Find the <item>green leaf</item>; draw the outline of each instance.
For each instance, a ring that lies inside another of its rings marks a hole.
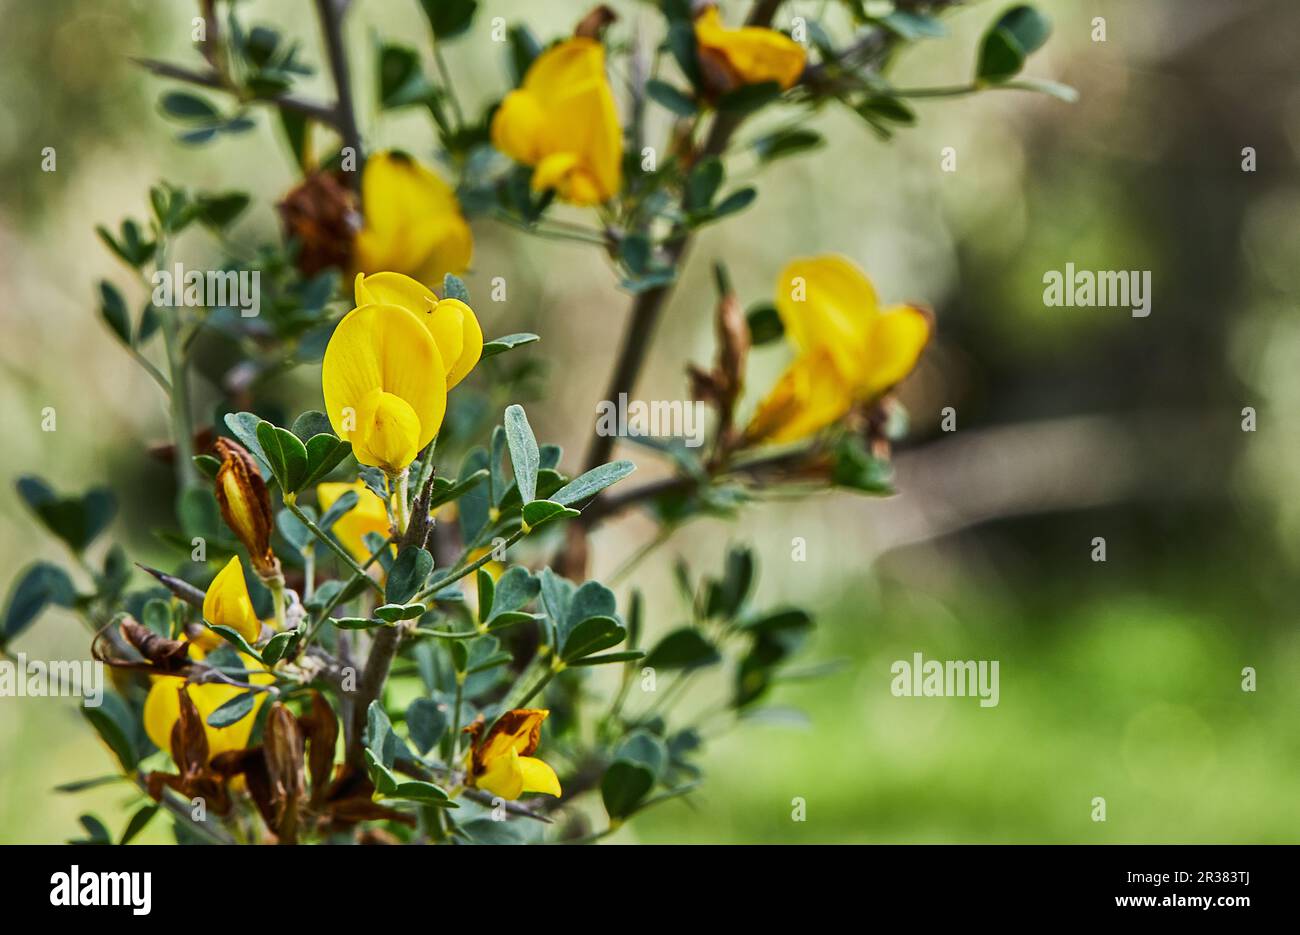
[[[564,643],[561,657],[566,663],[610,648],[622,642],[626,635],[626,631],[616,618],[609,616],[593,616],[583,620],[573,627]]]
[[[687,117],[692,116],[697,110],[697,105],[693,98],[664,81],[652,78],[646,82],[645,89],[647,96],[678,116]]]
[[[151,804],[142,807],[133,814],[119,840],[119,845],[129,844],[149,823],[162,807],[158,804]]]
[[[470,300],[470,296],[467,288],[464,282],[457,276],[447,272],[444,276],[443,289],[443,298],[456,299],[469,305]]]
[[[713,208],[713,219],[720,219],[726,216],[740,212],[749,206],[757,197],[757,189],[751,186],[732,192]]]
[[[246,639],[243,635],[236,630],[226,625],[215,625],[209,624],[209,629],[219,635],[238,650],[262,662],[260,655]]]
[[[214,105],[204,98],[188,92],[173,91],[166,94],[160,99],[160,105],[164,113],[178,120],[198,122],[208,122],[220,119],[221,113]]]
[[[131,345],[131,325],[130,316],[124,299],[119,291],[108,281],[103,280],[99,284],[101,303],[101,315],[114,333],[127,345]]]
[[[446,792],[432,783],[419,780],[409,780],[398,783],[393,791],[385,794],[387,797],[407,799],[441,807],[452,808],[458,808],[457,804],[449,800]]]
[[[79,706],[78,709],[114,754],[125,772],[131,773],[139,762],[139,754],[132,740],[134,725],[134,718],[128,706],[116,694],[104,694],[103,703],[98,707]]]
[[[748,310],[747,321],[752,346],[759,346],[779,340],[784,334],[784,325],[774,303],[757,303]]]
[[[374,614],[379,619],[391,624],[404,620],[417,618],[421,616],[427,611],[427,606],[421,603],[403,604],[388,603],[375,609]]]
[[[431,699],[421,698],[413,701],[406,711],[406,723],[411,738],[421,755],[425,755],[439,743],[449,726],[449,717],[445,708]]]
[[[332,426],[326,414],[318,410],[309,410],[304,412],[295,419],[290,430],[305,444],[312,438],[319,435],[334,435]]]
[[[336,521],[356,506],[360,496],[356,490],[345,490],[334,502],[321,518],[318,525],[321,529],[328,531]]]
[[[108,488],[94,488],[81,497],[60,497],[38,477],[27,475],[19,478],[17,488],[20,496],[49,530],[68,545],[75,552],[80,553],[109,526],[116,512],[116,499]]]
[[[885,16],[879,18],[878,21],[902,38],[911,41],[923,38],[941,38],[947,34],[946,29],[941,21],[931,15],[901,10],[895,10]]]
[[[1015,89],[1043,93],[1069,103],[1074,103],[1080,98],[1077,90],[1071,86],[1050,80],[1030,77],[1026,77],[1003,82],[1000,86],[1005,89]]]
[[[825,138],[815,131],[799,129],[787,129],[760,137],[752,144],[761,162],[768,163],[790,156],[814,150],[821,147],[825,142]]]
[[[549,499],[557,503],[567,506],[586,500],[608,487],[631,474],[635,470],[635,466],[631,461],[621,460],[599,466],[584,473],[551,495]]]
[[[584,667],[633,661],[643,658],[645,654],[639,650],[629,650],[588,656],[566,664],[572,667]]]
[[[522,517],[526,528],[530,531],[537,528],[555,518],[569,518],[578,516],[579,512],[552,500],[534,500],[524,505],[522,512]]]
[[[611,820],[622,820],[631,815],[646,796],[654,785],[654,774],[650,769],[643,765],[625,760],[616,760],[607,769],[601,783],[601,796]]]
[[[284,492],[296,492],[308,475],[308,452],[303,442],[291,432],[265,421],[258,423],[256,432],[259,443],[273,474],[280,483]]]
[[[715,646],[711,643],[694,627],[683,627],[664,636],[645,657],[644,665],[658,669],[691,669],[712,665],[721,661],[721,655]]]
[[[478,599],[478,619],[481,623],[486,621],[491,612],[494,599],[495,585],[491,575],[483,568],[478,568],[476,575]]]
[[[692,169],[686,183],[684,203],[688,211],[699,212],[708,209],[724,178],[724,169],[720,160],[715,156],[710,156],[699,161]]]
[[[423,588],[434,565],[433,557],[427,550],[417,547],[407,547],[400,551],[389,573],[385,593],[386,600],[391,604],[405,604]]]
[[[488,469],[479,469],[456,481],[452,481],[447,478],[435,477],[431,493],[430,506],[431,510],[444,504],[458,499],[479,485],[489,474]]]
[[[515,403],[505,410],[504,426],[512,464],[521,497],[524,502],[532,501],[535,497],[538,471],[540,467],[540,456],[537,443],[523,408]]]
[[[521,346],[534,343],[541,339],[538,335],[530,333],[514,333],[497,338],[484,344],[480,358],[481,361]]]
[[[272,666],[286,656],[296,643],[300,635],[300,630],[294,629],[275,634],[262,648],[261,655],[264,662],[267,666]]]
[[[220,231],[230,225],[248,206],[251,200],[247,193],[239,192],[231,192],[220,194],[198,194],[195,199],[194,209],[197,220],[209,229]]]
[[[977,66],[977,78],[984,81],[997,82],[1012,77],[1020,71],[1025,62],[1025,56],[1011,35],[1004,29],[993,29],[984,38]]]
[[[771,635],[786,632],[806,630],[814,625],[808,612],[795,608],[774,611],[742,622],[738,627],[743,631],[756,634]]]
[[[420,4],[427,18],[436,40],[445,40],[453,38],[465,32],[470,26],[478,5],[477,0],[420,0]]]
[[[658,780],[668,760],[668,751],[663,741],[646,730],[636,730],[623,740],[615,750],[614,759],[618,761],[626,761],[640,765],[650,770],[654,778]]]
[[[361,630],[374,629],[386,625],[385,622],[370,618],[350,617],[342,617],[340,618],[331,618],[330,622],[337,628],[345,630]]]
[[[0,647],[6,646],[29,627],[49,604],[70,608],[75,604],[77,595],[71,579],[62,568],[47,562],[36,562],[25,569],[11,586],[0,635]]]
[[[251,691],[246,691],[232,698],[217,708],[207,719],[208,726],[219,728],[227,727],[243,719],[252,711],[255,700],[255,693]]]
[[[542,52],[540,45],[526,26],[521,24],[515,24],[510,27],[507,34],[509,49],[509,64],[514,86],[519,86],[532,63]]]
[[[257,429],[263,420],[255,414],[250,412],[240,412],[236,413],[227,413],[224,418],[224,422],[238,441],[255,456],[259,464],[259,468],[265,476],[271,474],[268,461],[257,435]]]

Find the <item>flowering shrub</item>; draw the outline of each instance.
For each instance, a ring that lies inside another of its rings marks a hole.
[[[204,90],[167,90],[161,107],[190,146],[245,130],[261,111],[277,118],[303,177],[278,205],[285,236],[276,243],[241,243],[231,227],[251,201],[243,192],[204,193],[161,182],[149,192],[149,216],[99,233],[153,299],[135,316],[118,284],[101,283],[101,315],[123,347],[154,378],[170,409],[177,506],[164,569],[134,565],[119,545],[90,556],[116,509],[108,487],[68,498],[33,476],[19,482],[24,501],[75,556],[82,579],[45,562],[20,575],[4,618],[3,647],[11,648],[47,605],[74,608],[91,628],[95,658],[114,667],[114,692],[85,715],[142,801],[118,836],[86,815],[91,840],[129,840],[165,809],[181,842],[596,840],[657,803],[690,793],[700,781],[701,726],[755,711],[791,669],[814,623],[803,609],[753,606],[754,562],[746,548],[732,548],[714,575],[677,570],[690,622],[650,641],[636,589],[623,597],[587,575],[586,537],[596,525],[638,505],[670,529],[701,515],[730,515],[766,492],[840,487],[875,496],[889,492],[889,444],[902,420],[890,391],[911,373],[932,337],[934,317],[917,304],[882,304],[865,272],[841,255],[793,259],[776,275],[774,295],[745,312],[720,263],[712,306],[718,340],[713,364],[689,367],[691,395],[712,410],[704,444],[641,438],[641,455],[670,461],[669,478],[637,484],[632,460],[612,459],[613,434],[597,433],[580,461],[535,438],[520,398],[533,399],[535,334],[496,335],[496,317],[459,277],[473,266],[472,223],[501,222],[525,234],[568,240],[602,251],[633,302],[607,398],[628,395],[695,231],[744,211],[759,194],[754,186],[727,187],[726,163],[740,128],[775,110],[794,117],[745,144],[764,167],[822,144],[807,118],[825,106],[847,106],[883,139],[914,121],[907,98],[1034,85],[1015,76],[1047,34],[1046,21],[1026,5],[1008,9],[986,33],[969,86],[909,91],[892,86],[885,68],[898,49],[941,33],[948,0],[842,4],[854,17],[853,35],[832,37],[816,19],[757,0],[742,25],[732,9],[662,0],[656,37],[625,30],[616,12],[601,6],[544,49],[523,24],[492,20],[515,84],[479,116],[464,112],[440,52],[486,14],[473,0],[425,0],[437,74],[426,74],[415,48],[382,43],[375,61],[349,62],[341,36],[345,0],[317,0],[336,100],[318,103],[294,87],[310,69],[292,39],[242,21],[238,4],[204,3],[194,26],[199,65],[144,61],[153,74]],[[401,150],[368,151],[359,134],[350,77],[354,67],[377,68],[381,111],[422,108],[438,126],[440,167]],[[242,349],[214,413],[199,413],[191,393],[196,346],[219,337]],[[792,362],[740,419],[750,348],[784,340]],[[178,235],[202,226],[229,255],[224,268],[186,275],[176,259]],[[680,690],[696,673],[726,667],[728,692],[716,710],[682,712]],[[319,393],[297,414],[279,405],[280,375],[320,363]],[[659,148],[645,140],[648,108],[672,114],[671,137]],[[610,67],[627,76],[628,101],[617,101]]]

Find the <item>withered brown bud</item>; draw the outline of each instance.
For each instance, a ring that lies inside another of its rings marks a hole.
[[[124,640],[149,662],[153,668],[161,672],[170,674],[179,673],[191,664],[188,655],[188,643],[163,637],[128,616],[119,621],[119,630]]]
[[[305,797],[304,752],[303,736],[296,718],[283,704],[276,702],[269,709],[265,730],[263,748],[271,798],[275,819],[274,829],[282,842],[292,843],[296,840],[299,820],[299,808]]]
[[[268,489],[251,454],[238,443],[228,438],[218,438],[214,447],[222,462],[216,474],[215,494],[224,521],[248,550],[254,568],[263,580],[281,576],[280,563],[273,554],[270,543],[274,522]]]
[[[356,196],[335,172],[322,171],[311,175],[287,194],[277,207],[287,236],[296,241],[299,248],[295,263],[303,274],[310,276],[332,267],[346,270],[351,266],[354,237],[361,224]]]
[[[736,295],[727,283],[725,272],[719,267],[718,275],[722,290],[715,312],[716,356],[713,368],[708,370],[692,365],[688,367],[692,396],[707,402],[717,410],[719,418],[718,436],[720,455],[734,444],[733,416],[735,405],[742,391],[747,358],[750,347],[750,336],[745,314]]]
[[[616,14],[609,6],[602,4],[597,6],[585,15],[575,28],[574,36],[584,38],[599,39],[604,30],[619,19]]]

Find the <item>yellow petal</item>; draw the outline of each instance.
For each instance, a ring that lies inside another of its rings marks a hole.
[[[485,764],[485,769],[475,777],[475,786],[509,800],[517,799],[524,789],[523,774],[519,764],[520,757],[511,749],[504,754],[492,759]]]
[[[859,388],[859,394],[867,398],[874,398],[901,381],[913,370],[931,335],[931,322],[929,314],[924,310],[910,305],[901,305],[888,308],[875,318],[866,349],[865,377]]]
[[[420,450],[436,435],[446,409],[446,371],[438,347],[419,317],[399,306],[374,304],[354,309],[339,323],[327,346],[322,367],[322,386],[327,415],[337,435],[350,441],[360,424],[361,405],[370,404],[372,414],[379,410],[373,392],[378,389],[403,401],[416,416],[419,424],[414,446]],[[403,418],[393,405],[383,409],[388,418]]]
[[[154,680],[145,701],[143,712],[143,722],[146,733],[153,744],[163,751],[170,751],[170,738],[173,726],[179,718],[180,706],[178,691],[184,684],[184,679],[176,677],[162,677]]]
[[[373,389],[362,401],[357,410],[356,427],[350,436],[354,455],[360,463],[378,467],[391,474],[399,472],[414,460],[420,449],[420,419],[408,402],[397,396],[379,389]]]
[[[754,84],[775,81],[784,89],[788,89],[798,80],[806,65],[806,53],[803,46],[781,33],[766,27],[745,26],[737,29],[726,29],[717,7],[708,7],[695,21],[696,38],[700,45],[723,56],[741,83]]]
[[[542,760],[532,757],[521,756],[517,758],[522,780],[522,792],[539,792],[558,797],[561,795],[561,787],[557,776],[554,770]]]
[[[788,443],[802,439],[828,426],[845,415],[853,403],[853,392],[823,349],[796,359],[779,379],[769,394],[760,403],[744,434],[752,442]]]
[[[219,728],[207,724],[207,719],[224,704],[247,691],[244,687],[215,683],[186,686],[183,678],[169,676],[155,679],[146,698],[143,713],[143,721],[146,734],[155,745],[170,754],[172,730],[180,715],[179,691],[183,686],[204,721],[210,759],[220,753],[247,747],[261,705],[265,698],[264,693],[255,694],[252,711],[233,724]],[[274,676],[267,672],[250,656],[239,654],[240,662],[248,670],[247,683],[266,686],[274,681]]]
[[[858,382],[864,362],[863,352],[878,312],[878,300],[872,283],[852,262],[841,256],[829,255],[793,260],[780,272],[776,283],[775,303],[789,340],[801,354],[824,348],[849,382]]]
[[[449,391],[468,375],[480,360],[484,341],[481,328],[474,312],[466,303],[454,298],[445,298],[439,302],[433,316],[458,327],[460,352],[447,372],[447,387]]]
[[[621,187],[622,133],[614,100],[605,71],[604,47],[591,38],[575,37],[546,50],[530,67],[521,88],[508,94],[494,117],[491,132],[495,147],[522,164],[539,168],[532,181],[535,190],[555,189],[562,199],[581,204],[594,204],[610,200]]]
[[[241,563],[237,556],[232,558],[214,579],[208,588],[203,602],[203,617],[210,624],[230,627],[240,633],[250,644],[256,641],[261,631],[261,624],[256,615],[247,588]],[[209,633],[199,642],[209,649],[221,642],[219,637]]]
[[[465,330],[462,311],[468,311],[468,306],[456,300],[439,300],[434,292],[417,280],[400,273],[385,271],[366,276],[358,275],[355,288],[357,305],[374,303],[400,306],[416,314],[434,339],[449,374],[456,370],[465,349]],[[448,389],[453,385],[449,378]],[[444,306],[444,301],[452,304]]]
[[[513,160],[525,165],[535,165],[543,156],[543,146],[546,130],[546,118],[539,99],[535,93],[520,89],[506,95],[496,113],[491,126],[491,135],[493,146]]]
[[[454,193],[444,181],[426,167],[407,155],[395,152],[379,152],[369,157],[362,178],[364,225],[354,241],[354,261],[362,272],[393,270],[414,274],[435,270],[439,280],[444,272],[460,273],[468,267],[472,254],[472,237]]]
[[[370,550],[365,541],[365,536],[370,533],[377,533],[384,537],[389,536],[390,524],[383,500],[360,480],[351,483],[329,482],[317,484],[317,494],[322,515],[330,509],[340,496],[349,490],[357,493],[358,503],[334,523],[330,530],[348,550],[360,561],[370,558]]]

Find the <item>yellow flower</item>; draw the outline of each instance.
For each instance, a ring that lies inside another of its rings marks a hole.
[[[613,95],[606,77],[604,47],[592,38],[575,37],[560,43],[540,55],[529,68],[521,87],[507,95],[492,120],[491,139],[498,150],[520,163],[533,167],[532,188],[537,192],[555,189],[560,198],[579,205],[601,204],[614,196],[621,187],[622,137]]]
[[[252,604],[239,558],[235,555],[216,576],[208,587],[204,600],[202,611],[205,621],[214,626],[226,626],[236,631],[251,644],[255,643],[261,632],[261,623],[258,619]],[[210,651],[225,642],[219,635],[206,630],[193,642],[203,650]]]
[[[429,169],[403,152],[378,152],[368,157],[362,177],[363,228],[357,233],[354,244],[354,264],[361,273],[395,270],[415,277],[423,282],[440,283],[447,272],[459,274],[469,267],[473,250],[472,235],[452,189]]]
[[[748,26],[727,30],[716,5],[705,9],[695,21],[695,33],[702,63],[707,70],[711,66],[721,73],[719,84],[734,86],[775,82],[785,91],[795,84],[805,67],[806,53],[803,46],[778,31],[764,27]]]
[[[932,333],[929,312],[913,305],[898,305],[881,309],[872,283],[852,262],[840,256],[823,256],[792,261],[778,277],[776,304],[788,340],[799,354],[759,406],[745,434],[749,441],[791,442],[812,434],[841,418],[856,403],[873,401],[906,377],[913,370]]]
[[[184,689],[204,720],[204,730],[209,748],[209,759],[221,753],[246,747],[265,693],[255,693],[253,709],[238,721],[225,727],[214,727],[206,723],[208,717],[224,704],[248,690],[243,687],[219,683],[187,684],[183,677],[161,676],[154,678],[143,709],[143,721],[146,732],[151,741],[162,750],[170,751],[172,730],[180,716],[179,691]],[[261,685],[269,684],[275,679],[270,673],[260,672],[261,666],[249,656],[239,654],[240,661],[249,672],[247,683]],[[194,659],[203,659],[203,649],[192,645],[191,654]]]
[[[358,306],[373,304],[398,305],[417,315],[437,344],[446,372],[448,391],[460,382],[476,365],[482,353],[483,335],[473,310],[462,301],[452,298],[440,299],[420,282],[401,273],[384,271],[368,275],[358,273],[355,282],[355,299]]]
[[[468,785],[511,800],[516,799],[524,792],[539,792],[559,797],[561,793],[558,777],[548,764],[532,756],[539,744],[541,724],[550,713],[546,709],[516,709],[503,713],[480,744],[477,734],[481,727],[481,721],[466,729],[475,737],[467,758]]]
[[[348,550],[361,562],[369,558],[371,551],[364,541],[367,534],[375,532],[386,539],[390,533],[390,523],[384,501],[361,481],[351,483],[329,482],[317,484],[317,494],[322,515],[330,509],[340,496],[350,490],[358,494],[357,504],[334,523],[330,530]]]
[[[322,385],[327,415],[338,436],[351,442],[357,461],[395,474],[406,468],[438,432],[446,410],[447,374],[438,346],[420,316],[398,305],[370,304],[358,307],[344,317],[329,340],[322,366]]]

